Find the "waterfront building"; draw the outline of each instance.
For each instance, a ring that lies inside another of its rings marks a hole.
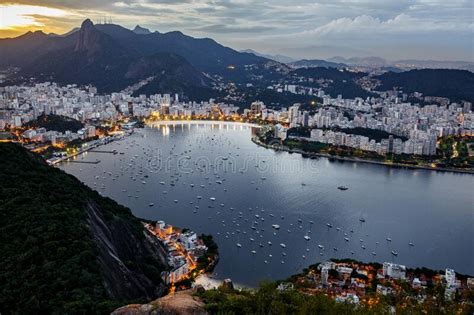
[[[266,108],[265,107],[264,103],[260,101],[256,101],[251,103],[250,108],[249,114],[255,117],[258,116],[262,116],[262,110]]]
[[[287,128],[284,127],[280,124],[276,124],[275,127],[274,137],[281,140],[282,141],[286,140],[287,136]]]
[[[395,279],[399,279],[404,280],[406,277],[406,266],[388,262],[384,262],[383,265],[383,275],[390,278]]]

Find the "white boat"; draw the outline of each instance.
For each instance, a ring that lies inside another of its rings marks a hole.
[[[283,243],[282,243],[279,245],[283,248],[286,248],[286,245]]]
[[[394,256],[398,256],[398,252],[397,252],[393,250],[392,249],[391,254]]]
[[[280,227],[278,224],[273,224],[272,227],[277,230],[281,228]]]
[[[324,246],[319,244],[318,247],[318,248],[323,249],[324,249]]]
[[[243,246],[239,243],[237,243],[236,246],[240,248]]]
[[[309,236],[305,235],[304,238],[305,240],[309,241],[311,238]]]
[[[211,201],[215,201],[217,199],[215,197],[211,197],[209,198]]]

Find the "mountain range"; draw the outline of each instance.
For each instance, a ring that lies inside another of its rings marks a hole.
[[[303,59],[298,61],[292,62],[289,65],[295,68],[312,68],[316,67],[331,68],[341,69],[350,67],[347,64],[328,61],[324,60],[316,59],[307,60],[309,59]]]
[[[203,95],[207,95],[215,76],[220,77],[228,76],[244,79],[248,74],[243,66],[252,64],[266,69],[266,64],[276,64],[275,62],[249,53],[242,53],[221,45],[209,38],[197,39],[176,31],[167,33],[152,32],[138,26],[133,31],[114,24],[94,24],[88,19],[82,23],[80,29],[61,36],[48,35],[40,31],[27,33],[17,38],[0,40],[0,68],[15,67],[21,68],[7,83],[17,82],[32,77],[50,80],[65,84],[74,83],[95,85],[101,93],[117,91],[146,78],[152,76],[156,77],[150,84],[147,90],[151,93],[162,92],[182,93],[191,87],[198,91],[204,91]]]
[[[260,53],[254,50],[250,49],[244,49],[246,50],[241,50],[241,52],[246,53],[254,54],[254,55],[262,57],[268,59],[283,63],[291,63],[296,61],[295,59],[284,55],[278,54],[273,55]]]
[[[135,90],[133,94],[178,93],[184,100],[203,101],[212,98],[225,101],[229,92],[239,94],[232,99],[240,106],[245,107],[253,101],[250,97],[260,99],[262,93],[266,93],[274,104],[287,106],[289,101],[275,102],[283,94],[268,90],[268,86],[291,83],[300,84],[293,77],[298,76],[332,80],[332,84],[325,88],[330,95],[342,95],[346,97],[365,97],[371,95],[361,88],[356,80],[362,75],[384,72],[390,73],[377,78],[382,82],[377,89],[390,90],[395,87],[404,87],[405,91],[418,91],[426,95],[451,97],[455,100],[473,100],[468,91],[472,90],[471,79],[474,73],[461,70],[452,70],[447,72],[442,69],[424,72],[403,71],[427,66],[436,67],[469,67],[470,63],[429,61],[421,62],[414,60],[391,62],[378,57],[350,58],[336,57],[325,60],[316,59],[295,61],[282,55],[264,55],[252,50],[238,51],[224,46],[209,38],[194,38],[177,31],[162,33],[137,26],[132,30],[113,24],[94,24],[87,18],[80,27],[62,35],[46,34],[40,31],[26,33],[16,38],[0,39],[0,69],[12,69],[3,80],[2,86],[30,82],[32,78],[37,81],[54,81],[62,84],[95,85],[100,93],[116,92],[146,79],[146,84]],[[344,69],[358,73],[357,78],[340,79],[338,71]],[[440,78],[444,75],[451,79],[449,91],[444,89]],[[231,92],[224,88],[229,82],[233,88]],[[305,68],[314,70],[298,71]],[[436,87],[429,82],[436,82]]]

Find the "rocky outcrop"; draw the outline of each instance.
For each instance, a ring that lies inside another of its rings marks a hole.
[[[108,314],[120,305],[153,300],[164,295],[165,287],[160,273],[167,270],[166,256],[157,240],[146,235],[142,222],[125,207],[91,189],[72,176],[47,164],[42,158],[17,144],[4,143],[0,145],[0,198],[0,281],[0,314]]]
[[[133,304],[122,307],[116,310],[111,314],[115,315],[204,315],[208,314],[204,308],[204,304],[198,297],[194,296],[195,290],[186,290],[165,296],[147,304]]]
[[[110,297],[119,300],[153,299],[163,294],[164,286],[161,282],[158,286],[157,281],[158,273],[152,274],[147,272],[150,267],[154,267],[164,269],[166,265],[166,261],[159,243],[154,244],[146,238],[139,238],[132,229],[132,226],[126,221],[119,218],[115,218],[106,222],[100,208],[94,202],[90,201],[87,205],[88,222],[95,242],[99,249],[98,254],[98,260],[104,280],[104,285]],[[155,261],[157,265],[153,266],[143,265]]]
[[[136,25],[136,26],[133,30],[134,33],[137,34],[142,35],[151,34],[151,31],[149,29],[141,27],[140,25]]]
[[[95,28],[91,20],[86,19],[82,24],[79,31],[79,35],[76,42],[75,51],[85,51],[91,54],[98,52],[102,48],[100,43],[102,34]]]

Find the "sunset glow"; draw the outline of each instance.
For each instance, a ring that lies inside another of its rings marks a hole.
[[[66,11],[59,9],[40,6],[13,4],[0,4],[0,31],[13,31],[18,29],[31,28],[36,28],[45,26],[44,19],[51,18],[56,18],[65,16],[68,14]]]
[[[30,31],[41,31],[45,33],[64,34],[79,26],[87,18],[97,24],[113,22],[132,30],[137,24],[152,31],[167,32],[178,30],[195,37],[210,37],[221,43],[238,50],[250,49],[272,55],[284,55],[294,59],[329,58],[336,56],[350,57],[357,56],[371,56],[376,52],[383,58],[392,60],[417,59],[448,60],[473,60],[472,47],[472,1],[458,0],[445,1],[437,0],[386,1],[368,0],[293,0],[290,9],[284,0],[228,0],[224,1],[206,0],[181,1],[159,0],[102,0],[98,1],[64,0],[0,0],[0,38],[13,38]],[[427,43],[432,46],[426,50]]]

